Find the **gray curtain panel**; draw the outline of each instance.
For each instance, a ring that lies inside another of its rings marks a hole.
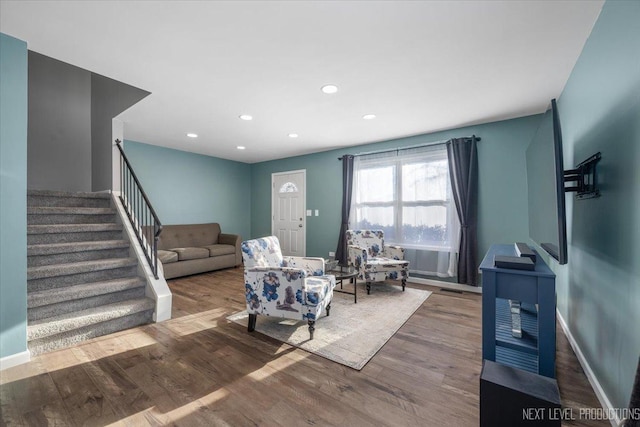
[[[349,219],[352,196],[353,173],[354,155],[345,155],[342,157],[343,175],[343,189],[342,212],[341,226],[336,253],[336,260],[338,260],[340,265],[347,265],[348,252],[346,246],[346,240],[345,236],[346,232],[349,228]]]
[[[449,169],[453,195],[461,226],[461,235],[459,251],[458,276],[459,283],[477,286],[477,216],[478,180],[477,141],[475,135],[470,138],[450,139],[447,143],[447,150],[449,162]]]

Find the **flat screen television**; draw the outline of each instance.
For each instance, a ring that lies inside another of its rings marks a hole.
[[[558,111],[556,100],[552,99],[551,108],[545,113],[537,130],[526,151],[526,159],[528,194],[529,236],[532,240],[561,264],[567,264],[567,244],[564,175],[562,140]]]

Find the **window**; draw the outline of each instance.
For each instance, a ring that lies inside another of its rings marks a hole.
[[[286,182],[281,187],[280,186],[279,193],[298,192],[298,189],[294,182]]]
[[[354,183],[351,214],[351,227],[357,229],[382,229],[385,234],[385,243],[401,245],[405,248],[448,252],[457,252],[459,233],[459,222],[451,193],[446,146],[438,145],[356,157],[354,164]]]

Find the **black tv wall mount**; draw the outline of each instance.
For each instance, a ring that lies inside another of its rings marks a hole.
[[[599,197],[600,193],[597,184],[597,177],[596,168],[597,164],[601,158],[601,153],[598,152],[576,166],[576,168],[564,171],[565,192],[576,192],[576,199],[585,199]],[[565,183],[572,183],[573,185],[567,187]]]

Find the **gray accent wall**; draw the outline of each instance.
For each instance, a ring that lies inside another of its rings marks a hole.
[[[28,141],[28,189],[76,191],[91,191],[91,73],[85,70],[29,50]]]
[[[640,350],[640,187],[640,1],[607,1],[558,101],[558,105],[563,137],[565,169],[569,169],[599,151],[603,154],[598,167],[601,197],[596,199],[576,200],[573,194],[567,196],[568,264],[561,266],[552,260],[548,261],[557,274],[557,302],[559,310],[603,390],[614,408],[624,408],[628,406]]]
[[[148,92],[29,50],[29,113],[28,136],[28,188],[67,191],[100,191],[112,189],[112,119],[148,95]]]
[[[91,191],[100,191],[112,189],[112,165],[111,161],[112,151],[112,119],[151,93],[98,74],[91,73]]]

